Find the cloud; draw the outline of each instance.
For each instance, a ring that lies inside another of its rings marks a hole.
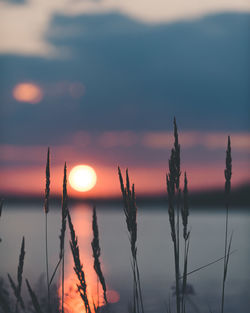
[[[221,149],[225,149],[228,134],[224,132],[200,132],[195,131],[191,132],[181,132],[180,142],[181,146],[185,149],[199,146],[204,148],[207,150]],[[143,137],[142,144],[149,148],[156,149],[162,149],[171,148],[173,144],[172,132],[147,132]],[[231,133],[231,139],[234,151],[242,152],[246,153],[250,153],[250,133]]]
[[[79,29],[73,36],[65,32],[51,33],[48,41],[59,50],[69,49],[72,53],[73,58],[50,60],[36,57],[12,56],[0,56],[0,61],[3,65],[4,75],[0,76],[2,129],[0,139],[1,143],[25,145],[40,144],[52,145],[65,143],[65,138],[71,134],[86,132],[149,132],[145,143],[161,148],[166,142],[164,138],[165,132],[172,129],[172,120],[175,115],[182,130],[221,131],[226,133],[249,131],[249,123],[248,70],[247,65],[248,59],[247,30],[249,14],[221,14],[190,22],[184,22],[168,25],[148,26],[117,14],[74,17],[57,16],[51,22],[52,28]],[[13,90],[18,84],[28,82],[40,87],[43,96],[39,103],[33,104],[17,101],[13,98]],[[220,34],[206,31],[211,25],[221,29]],[[106,134],[109,138],[113,136],[113,145],[117,145],[120,135]],[[156,132],[163,133],[161,138]],[[154,140],[150,139],[151,133]]]
[[[54,15],[77,16],[84,14],[100,14],[114,12],[120,13],[145,23],[153,23],[172,22],[180,20],[196,18],[206,14],[225,11],[244,12],[250,12],[250,6],[249,1],[245,0],[215,0],[207,1],[193,0],[189,1],[179,0],[175,1],[165,0],[153,0],[149,1],[141,0],[103,0],[97,1],[85,0],[27,0],[20,5],[19,1],[5,1],[0,4],[1,19],[0,17],[1,40],[0,53],[27,55],[33,55],[47,57],[58,57],[60,54],[58,50],[46,40],[46,36],[49,30],[51,21]]]
[[[66,160],[78,161],[83,154],[89,158],[95,159],[97,154],[104,158],[108,150],[116,159],[116,155],[124,154],[124,159],[128,158],[129,154],[134,154],[134,158],[143,158],[145,151],[155,150],[157,154],[161,150],[170,151],[173,145],[173,132],[145,132],[123,131],[106,131],[104,132],[78,132],[67,137],[64,144],[58,144],[52,146],[53,155],[56,163],[62,163]],[[179,140],[183,151],[191,150],[196,151],[198,147],[201,154],[209,153],[212,155],[215,150],[224,151],[226,148],[228,134],[224,132],[212,132],[186,131],[180,132]],[[1,152],[0,157],[0,163],[25,164],[39,164],[42,155],[46,155],[47,145],[20,145],[2,144],[0,147]],[[232,149],[234,154],[246,156],[250,154],[250,133],[240,132],[230,133],[232,145]],[[164,153],[162,160],[166,158]]]

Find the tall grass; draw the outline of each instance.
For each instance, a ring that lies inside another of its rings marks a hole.
[[[45,249],[46,265],[46,269],[47,289],[47,293],[48,309],[48,313],[50,312],[50,293],[49,274],[49,269],[48,250],[48,219],[49,207],[50,187],[50,149],[49,147],[47,153],[46,172],[46,176],[45,195],[44,203],[45,219]]]
[[[63,186],[62,204],[62,208],[61,212],[62,216],[61,225],[60,244],[60,248],[59,259],[62,260],[62,286],[61,303],[61,307],[62,313],[64,313],[64,262],[65,238],[66,226],[66,222],[68,210],[68,205],[67,186],[67,168],[66,161],[64,167]]]
[[[43,313],[43,312],[40,305],[36,295],[31,286],[30,285],[29,281],[26,278],[26,283],[27,287],[32,303],[35,313]]]
[[[106,304],[108,303],[106,292],[106,285],[104,276],[102,272],[101,265],[99,258],[100,258],[101,252],[99,241],[99,233],[97,219],[96,208],[94,205],[93,210],[92,225],[93,235],[93,239],[91,243],[93,253],[94,263],[94,268],[98,278],[101,284],[103,291],[103,297]],[[97,307],[99,307],[99,297],[98,299],[98,303]],[[98,280],[97,283],[98,285]]]
[[[120,186],[122,194],[124,207],[124,211],[126,219],[127,228],[129,235],[130,244],[132,257],[133,285],[133,313],[137,313],[141,312],[144,313],[144,307],[142,295],[140,277],[138,264],[137,259],[137,209],[135,195],[135,189],[133,183],[131,189],[128,171],[128,168],[126,171],[126,188],[124,185],[123,179],[120,167],[118,167],[118,174],[120,182]]]
[[[78,291],[83,301],[85,307],[86,313],[91,313],[91,312],[87,291],[87,285],[85,277],[85,274],[83,270],[83,266],[80,259],[78,240],[76,236],[74,228],[69,211],[67,213],[70,232],[71,237],[70,244],[71,249],[74,262],[74,270],[78,279],[78,283],[77,288],[78,286]]]
[[[178,139],[178,134],[176,121],[174,118],[174,146],[171,151],[171,155],[169,161],[169,172],[166,176],[167,187],[168,197],[168,208],[169,220],[171,231],[171,236],[174,247],[174,253],[175,275],[176,302],[176,309],[177,313],[180,313],[180,306],[181,302],[180,293],[180,267],[179,262],[180,264],[179,247],[179,205],[180,193],[179,182],[181,173],[180,170],[180,147]],[[176,192],[177,194],[177,201],[176,198]]]
[[[184,266],[183,270],[182,289],[182,312],[184,313],[185,311],[185,296],[187,284],[187,273],[188,259],[189,249],[190,235],[190,231],[187,230],[188,222],[189,211],[188,194],[188,182],[186,173],[185,171],[184,178],[183,201],[183,203],[181,211],[183,227],[184,250]]]
[[[231,188],[232,167],[231,146],[230,136],[228,138],[226,156],[226,167],[224,172],[225,178],[225,206],[226,210],[225,227],[224,256],[188,273],[189,249],[190,241],[189,218],[189,200],[188,179],[185,171],[182,180],[181,169],[180,147],[177,124],[174,118],[174,142],[169,161],[169,170],[166,176],[168,199],[168,215],[171,233],[171,238],[173,245],[174,261],[176,313],[185,313],[186,309],[187,279],[189,275],[215,263],[223,260],[223,275],[220,312],[224,313],[225,301],[225,290],[228,270],[229,258],[232,253],[231,249],[232,237],[232,233],[229,237],[228,225],[229,221],[229,208]],[[67,164],[64,165],[63,185],[61,215],[60,246],[59,261],[50,279],[49,278],[48,241],[48,221],[50,190],[50,150],[48,147],[46,167],[46,179],[44,205],[45,217],[45,240],[46,256],[47,306],[45,310],[40,304],[38,298],[27,279],[26,284],[33,308],[34,313],[50,313],[52,309],[51,302],[52,291],[50,289],[51,284],[61,260],[62,261],[61,284],[62,288],[61,297],[61,308],[54,311],[64,313],[64,265],[65,243],[65,235],[68,218],[68,222],[70,233],[70,246],[74,263],[74,270],[78,280],[77,285],[78,291],[85,307],[85,313],[92,313],[91,307],[87,290],[87,284],[83,267],[81,261],[78,241],[68,207],[67,180]],[[123,201],[124,210],[129,238],[131,254],[131,260],[133,279],[133,305],[128,311],[134,313],[144,313],[144,307],[137,255],[137,208],[134,183],[131,185],[128,170],[126,170],[125,184],[120,168],[118,166],[118,173]],[[106,283],[102,270],[100,259],[101,252],[96,208],[94,206],[93,210],[92,221],[93,239],[91,243],[94,261],[94,268],[99,281],[102,287],[105,304],[108,304]],[[23,236],[19,257],[16,282],[9,273],[8,275],[9,283],[14,293],[15,299],[15,307],[14,312],[29,310],[22,297],[22,289],[23,273],[25,254],[25,240]],[[2,292],[0,287],[0,307],[4,313],[13,313],[12,306]],[[99,302],[97,306],[93,303],[95,312],[100,312]],[[3,201],[0,199],[0,218],[2,213]],[[169,301],[167,312],[173,312]],[[180,251],[183,246],[183,260],[182,260]],[[182,221],[182,235],[180,231],[180,224]],[[181,181],[183,181],[183,189],[181,186]],[[181,271],[181,264],[183,264],[183,268]]]
[[[25,252],[25,240],[23,236],[21,247],[19,258],[19,261],[17,273],[17,286],[14,282],[14,281],[9,273],[8,276],[8,278],[10,282],[10,284],[14,292],[14,294],[16,298],[15,312],[17,313],[18,311],[18,305],[20,304],[21,307],[24,311],[25,307],[24,302],[21,295],[22,279],[24,262]]]
[[[225,312],[224,311],[225,286],[226,284],[227,275],[229,259],[231,249],[232,235],[232,233],[230,237],[229,242],[228,241],[228,228],[229,206],[229,201],[231,189],[232,166],[231,147],[231,143],[230,136],[228,136],[227,150],[226,153],[226,167],[224,172],[225,178],[225,200],[226,214],[225,229],[225,233],[224,254],[224,258],[223,277],[222,288],[221,309],[221,313]]]
[[[174,117],[174,145],[171,151],[171,155],[169,161],[169,171],[166,176],[168,199],[168,211],[172,242],[173,242],[175,272],[176,309],[177,313],[185,313],[185,297],[187,282],[187,271],[188,259],[189,245],[190,231],[187,230],[188,226],[189,207],[188,202],[188,181],[186,171],[184,175],[184,182],[183,193],[180,186],[181,168],[180,148],[177,124]],[[181,284],[180,265],[180,213],[181,213],[183,228],[184,252],[182,282]],[[182,195],[183,197],[183,202],[181,205]]]

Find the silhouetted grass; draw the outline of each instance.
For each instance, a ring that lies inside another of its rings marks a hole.
[[[47,154],[46,171],[46,175],[45,194],[44,204],[45,218],[45,240],[46,260],[46,268],[47,288],[47,293],[48,309],[48,313],[50,312],[50,293],[49,274],[49,269],[48,250],[48,219],[49,207],[50,187],[50,148],[48,148]]]
[[[224,172],[225,178],[225,202],[226,210],[225,235],[224,256],[223,280],[222,287],[221,311],[221,313],[225,312],[224,311],[224,307],[225,287],[227,275],[229,258],[231,249],[232,235],[232,233],[230,237],[229,242],[228,244],[228,225],[229,205],[229,201],[231,188],[232,166],[231,147],[231,143],[230,136],[228,136],[228,141],[226,155],[226,167]]]
[[[64,258],[65,238],[66,226],[66,222],[68,210],[68,205],[67,186],[67,168],[66,161],[64,167],[63,186],[62,205],[62,215],[60,241],[60,248],[59,259],[62,259],[62,293],[61,297],[62,307],[62,313],[64,313]]]
[[[17,286],[14,282],[14,281],[9,273],[8,275],[8,279],[9,277],[10,284],[14,292],[14,294],[16,298],[16,303],[15,312],[17,313],[18,311],[18,304],[20,303],[22,309],[24,310],[25,308],[24,302],[21,295],[22,279],[24,262],[25,252],[25,240],[23,236],[21,247],[19,258],[19,261],[17,273]]]
[[[71,220],[70,214],[68,210],[67,215],[71,238],[70,245],[74,262],[74,270],[76,274],[78,279],[78,283],[77,288],[78,286],[78,291],[82,299],[85,306],[86,312],[87,313],[91,313],[88,296],[87,293],[87,285],[85,277],[85,274],[83,270],[83,266],[81,262],[80,257],[78,242],[75,232],[73,224]]]
[[[26,283],[28,290],[32,303],[33,306],[36,313],[43,313],[43,312],[40,305],[36,295],[32,288],[31,287],[28,280],[26,278]]]
[[[107,304],[108,302],[106,294],[106,286],[105,279],[103,275],[99,258],[100,258],[101,251],[99,243],[99,233],[97,219],[96,209],[94,206],[93,208],[92,228],[93,232],[93,239],[91,244],[93,253],[94,263],[94,268],[96,272],[98,278],[102,286],[103,291],[103,295],[105,303]],[[98,305],[97,307],[99,307],[99,302]]]
[[[126,171],[126,188],[124,185],[123,179],[120,168],[118,166],[118,173],[122,195],[123,197],[124,211],[126,219],[127,228],[129,235],[130,244],[131,248],[132,260],[133,282],[134,282],[133,291],[133,313],[137,313],[141,312],[144,313],[144,308],[142,296],[140,277],[138,264],[137,259],[137,248],[136,244],[137,240],[137,209],[135,195],[135,191],[134,184],[132,184],[132,189],[130,186],[130,182],[129,178],[128,169]]]
[[[168,215],[171,233],[171,239],[173,243],[175,284],[176,306],[175,310],[171,307],[170,300],[166,308],[167,312],[186,313],[186,307],[185,302],[188,289],[187,278],[191,274],[223,260],[223,279],[222,284],[221,307],[220,312],[224,313],[225,299],[225,289],[227,277],[229,258],[234,251],[231,251],[232,235],[228,236],[229,201],[231,189],[232,166],[231,147],[230,136],[228,140],[226,155],[226,167],[224,172],[225,178],[225,205],[226,209],[225,230],[224,256],[188,272],[189,248],[190,239],[189,220],[189,208],[188,181],[186,172],[184,172],[183,183],[183,189],[181,185],[182,180],[180,151],[181,151],[176,120],[174,118],[174,142],[169,161],[169,170],[166,176],[168,199]],[[27,312],[44,313],[64,313],[64,279],[64,269],[65,235],[67,223],[67,218],[70,232],[70,246],[74,263],[74,270],[78,280],[77,288],[84,305],[86,313],[92,313],[87,290],[87,284],[83,267],[81,261],[78,241],[68,208],[67,181],[67,167],[65,162],[64,168],[62,202],[62,206],[61,210],[62,216],[61,223],[59,260],[50,279],[49,278],[48,241],[48,221],[50,190],[50,150],[48,147],[46,167],[46,181],[44,202],[45,220],[46,268],[47,291],[47,306],[42,305],[37,295],[32,288],[28,280],[26,279],[27,288],[33,309],[31,311],[21,296],[25,253],[25,241],[23,237],[19,258],[16,283],[9,273],[8,279],[15,296],[15,302],[11,302],[8,295],[2,287],[0,282],[0,312],[9,313]],[[134,183],[131,187],[128,171],[126,169],[126,177],[124,182],[120,168],[118,166],[118,173],[123,200],[123,204],[130,244],[133,278],[133,305],[127,310],[132,313],[145,313],[144,307],[137,255],[137,208]],[[94,206],[92,220],[93,239],[91,243],[94,261],[94,268],[103,290],[103,297],[106,305],[108,303],[106,282],[101,268],[100,257],[101,250],[99,240],[99,232],[97,218],[96,209]],[[61,282],[62,286],[61,301],[61,309],[58,309],[59,305],[51,306],[51,301],[52,291],[50,287],[54,278],[61,261],[62,261],[62,273]],[[102,306],[96,305],[93,300],[94,312],[101,312]],[[2,213],[3,201],[0,199],[0,218]],[[179,250],[183,247],[183,261],[180,257],[182,254]],[[180,229],[180,224],[182,220],[182,235]],[[183,269],[181,273],[180,266],[183,262]]]
[[[190,235],[190,231],[187,231],[188,221],[189,212],[188,195],[188,184],[186,172],[185,171],[184,178],[183,201],[183,203],[181,211],[183,227],[184,250],[184,266],[183,270],[182,289],[182,312],[184,313],[185,311],[185,296],[187,284],[187,273],[188,257],[189,249]]]
[[[168,197],[168,207],[169,219],[171,231],[171,235],[174,247],[174,253],[175,275],[176,297],[176,309],[177,313],[181,313],[181,305],[180,282],[180,255],[179,251],[180,247],[179,221],[180,207],[180,199],[181,195],[180,182],[181,171],[180,170],[180,146],[178,137],[178,133],[176,121],[174,118],[174,146],[171,151],[171,155],[169,161],[169,172],[166,176],[167,187]],[[187,223],[187,217],[184,222],[184,224]],[[183,228],[186,230],[187,225]]]

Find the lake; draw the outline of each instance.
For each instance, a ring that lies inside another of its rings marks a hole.
[[[149,206],[141,205],[138,210],[138,258],[145,308],[146,312],[165,312],[169,300],[174,307],[174,300],[172,287],[174,283],[174,266],[173,245],[171,239],[167,208],[162,205]],[[0,223],[0,236],[3,240],[0,244],[0,276],[6,280],[7,273],[11,273],[15,279],[22,236],[25,236],[26,244],[25,250],[24,277],[28,278],[40,295],[44,294],[45,252],[45,220],[43,208],[36,204],[19,205],[6,203]],[[127,313],[129,303],[132,298],[132,275],[130,263],[130,247],[122,205],[105,203],[97,206],[102,266],[109,292],[108,296],[112,305],[112,312]],[[229,229],[233,231],[232,250],[237,250],[230,255],[225,301],[225,312],[229,313],[242,312],[247,312],[250,305],[250,210],[231,208],[229,219]],[[190,271],[215,260],[223,256],[224,246],[225,212],[222,208],[215,209],[201,208],[194,210],[190,209],[189,223],[191,228],[190,249],[188,269]],[[218,312],[220,304],[222,281],[223,262],[221,261],[188,276],[191,291],[187,298],[187,305],[190,312]],[[101,287],[97,285],[97,281],[93,266],[93,262],[91,246],[92,234],[92,206],[85,204],[75,204],[70,207],[72,218],[79,241],[81,259],[87,280],[89,297],[97,300],[97,294],[101,292]],[[59,238],[61,223],[61,215],[60,206],[55,205],[50,207],[48,218],[49,255],[50,275],[59,259]],[[76,279],[73,269],[73,261],[69,245],[67,243],[65,260],[65,288],[67,313],[78,313],[82,307],[81,300],[75,289]],[[60,278],[57,274],[55,281],[60,290]],[[67,231],[67,242],[70,237]]]

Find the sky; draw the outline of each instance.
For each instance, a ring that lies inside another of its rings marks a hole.
[[[0,52],[7,53],[53,57],[61,53],[55,47],[47,42],[45,36],[49,28],[50,23],[55,15],[61,15],[74,17],[86,14],[107,14],[113,12],[124,15],[135,20],[148,24],[169,23],[184,20],[188,20],[200,17],[209,14],[213,14],[219,12],[250,12],[250,5],[248,0],[216,0],[206,1],[192,0],[188,1],[180,0],[173,1],[165,0],[146,1],[142,0],[58,0],[51,1],[35,0],[5,0],[0,3],[1,15],[0,25],[2,39]]]
[[[233,170],[233,185],[237,186],[249,180],[250,133],[249,128],[249,37],[250,5],[248,1],[182,1],[102,0],[89,1],[79,0],[29,0],[5,0],[0,3],[0,104],[1,121],[0,130],[0,194],[42,195],[44,188],[44,171],[47,147],[51,148],[52,193],[57,194],[61,192],[63,164],[67,161],[69,171],[77,164],[91,165],[97,173],[97,185],[86,193],[77,192],[69,185],[69,191],[72,196],[85,197],[104,197],[117,196],[119,192],[117,164],[124,170],[127,166],[139,194],[159,194],[165,191],[165,176],[173,140],[172,132],[174,115],[178,123],[181,146],[182,171],[187,171],[191,190],[223,187],[224,175],[225,152],[228,134],[232,136]]]

